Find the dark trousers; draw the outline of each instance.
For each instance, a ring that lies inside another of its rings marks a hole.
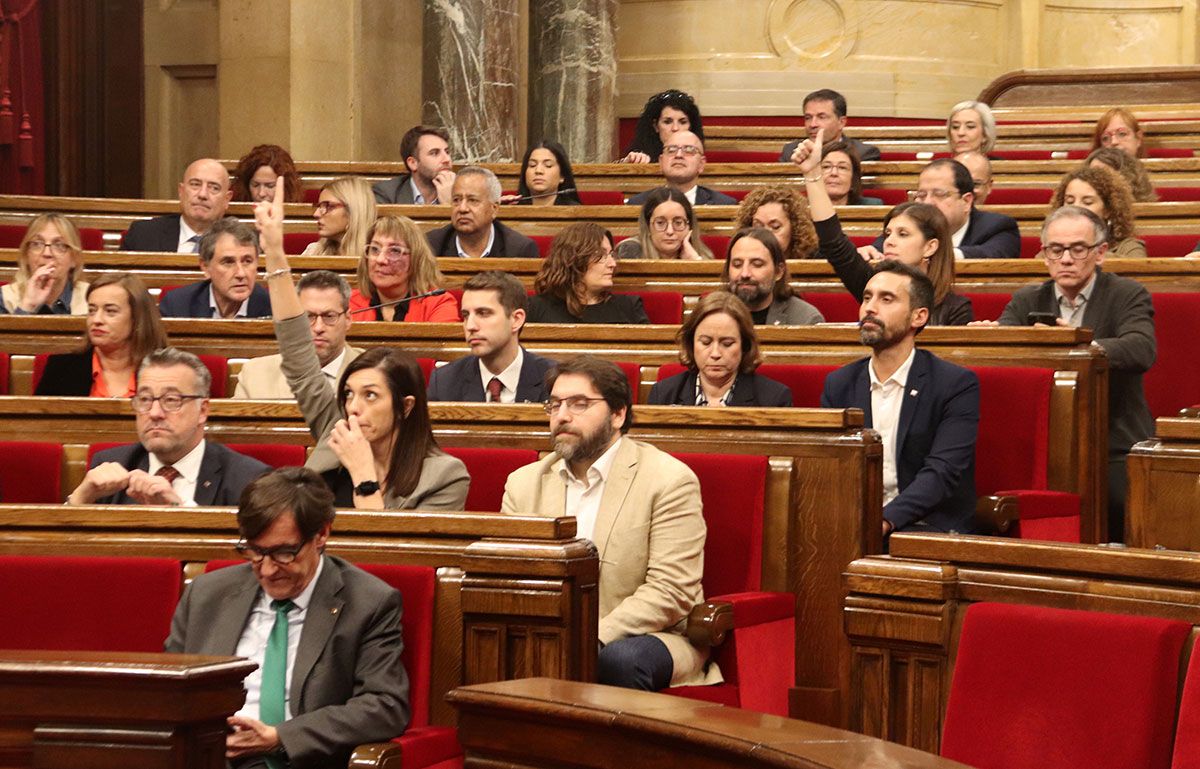
[[[673,660],[665,644],[654,636],[645,635],[626,638],[606,645],[600,650],[598,658],[599,683],[619,687],[652,691],[658,691],[669,686],[673,673]]]
[[[1127,454],[1110,456],[1108,466],[1108,541],[1124,543],[1125,519],[1125,506],[1128,483],[1127,470],[1126,466]]]

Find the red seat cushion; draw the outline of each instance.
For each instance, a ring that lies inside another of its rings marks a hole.
[[[432,372],[436,366],[436,361],[431,358],[425,358],[417,358],[417,362],[423,374],[426,386],[428,386],[429,380]],[[460,294],[456,299],[461,300],[461,291]]]
[[[1200,401],[1200,357],[1194,353],[1196,340],[1200,337],[1200,293],[1155,293],[1150,295],[1154,306],[1157,355],[1155,362],[1143,378],[1145,393],[1153,418],[1177,415],[1180,409],[1186,408]]]
[[[538,453],[533,449],[445,447],[446,453],[463,461],[466,466],[471,479],[470,487],[465,505],[468,511],[500,512],[505,482],[509,474],[518,468],[537,461]]]
[[[640,364],[624,362],[617,362],[617,364],[622,370],[625,375],[631,389],[632,403],[636,405],[640,400],[641,368]]]
[[[722,260],[726,257],[731,237],[722,235],[702,235],[701,240],[712,252],[713,258]]]
[[[462,766],[463,750],[457,739],[457,731],[454,727],[442,726],[427,726],[414,727],[410,725],[405,734],[391,741],[402,747],[402,759],[399,769],[452,769]]]
[[[239,453],[256,459],[275,468],[293,466],[303,466],[306,459],[306,451],[304,446],[289,444],[265,444],[257,443],[251,444],[232,443],[226,444],[227,448]]]
[[[1177,719],[1174,752],[1170,769],[1200,769],[1200,648],[1194,647],[1184,683]]]
[[[554,235],[531,235],[530,237],[538,247],[539,255],[543,257],[547,256],[550,252],[551,247],[554,239]],[[508,255],[500,255],[503,256],[510,256]]]
[[[1181,257],[1193,252],[1200,238],[1195,234],[1155,234],[1140,236],[1145,243],[1148,256],[1154,258],[1166,258]],[[1200,193],[1200,188],[1197,188],[1196,192]],[[1195,200],[1200,200],[1199,195]]]
[[[801,295],[802,299],[816,307],[822,314],[826,322],[836,323],[857,322],[859,317],[860,302],[848,292],[835,290],[826,292],[806,292]]]
[[[1041,769],[1126,769],[1165,769],[1169,766],[1181,648],[1191,629],[1189,622],[1017,605],[982,603],[968,607],[958,648],[943,731],[942,756],[983,769],[1034,767]]]
[[[284,249],[286,254],[301,254],[307,246],[319,240],[319,233],[315,232],[296,232],[284,234]]]
[[[10,353],[4,352],[0,354],[0,395],[8,395],[10,391]]]
[[[1200,201],[1200,187],[1156,187],[1155,191],[1160,202],[1185,202]],[[1193,245],[1196,239],[1193,235]]]
[[[993,188],[986,201],[985,206],[1025,204],[1048,205],[1053,195],[1053,189],[1047,188]]]
[[[36,649],[141,652],[161,652],[181,590],[182,570],[178,560],[155,558],[64,557],[43,556],[0,556],[0,627],[4,627],[2,646],[11,649]]]
[[[0,501],[7,503],[55,504],[63,501],[63,493],[60,487],[63,464],[63,449],[61,444],[45,442],[0,442]]]
[[[578,190],[577,193],[582,205],[623,205],[625,202],[625,196],[620,190]]]
[[[368,563],[356,565],[399,591],[403,602],[402,626],[404,647],[402,658],[410,682],[411,727],[421,727],[428,725],[433,644],[434,604],[436,573],[434,568],[425,566]]]
[[[976,448],[976,491],[979,496],[990,495],[1001,489],[1046,489],[1049,424],[1049,405],[1054,373],[1051,369],[1016,367],[972,367],[980,381],[980,418]]]
[[[1037,258],[1041,249],[1041,245],[1040,236],[1028,236],[1022,235],[1020,238],[1020,258]]]
[[[998,320],[1011,299],[1011,295],[1007,293],[968,293],[964,295],[971,301],[974,320]]]
[[[683,303],[683,297],[681,293],[675,292],[617,292],[640,297],[647,315],[652,324],[677,325],[682,323]]]
[[[839,367],[831,365],[765,364],[757,368],[757,373],[780,382],[788,386],[792,392],[793,406],[815,408],[820,407],[820,398],[826,376]]]
[[[883,188],[867,188],[862,191],[863,197],[872,197],[881,199],[884,205],[895,206],[907,201],[907,191],[903,189]],[[873,238],[869,242],[873,242]]]

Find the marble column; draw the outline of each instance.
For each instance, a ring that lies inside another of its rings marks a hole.
[[[443,126],[450,132],[451,151],[456,162],[510,162],[519,159],[523,143],[519,134],[519,62],[520,18],[518,0],[426,0],[424,19],[423,119],[426,123]]]
[[[530,44],[530,140],[553,139],[563,144],[572,162],[610,162],[615,156],[615,130],[614,95],[616,76],[616,0],[539,0],[530,4],[531,23]]]

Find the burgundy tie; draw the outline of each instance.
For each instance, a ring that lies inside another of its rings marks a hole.
[[[169,465],[165,465],[156,472],[156,476],[162,477],[167,479],[168,483],[173,483],[181,474],[177,469]]]
[[[487,392],[489,396],[489,402],[500,402],[501,398],[501,393],[503,386],[501,381],[498,377],[494,377],[487,383]]]

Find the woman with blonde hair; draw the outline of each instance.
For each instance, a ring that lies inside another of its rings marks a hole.
[[[15,314],[40,314],[83,315],[87,313],[87,299],[88,283],[81,280],[83,268],[81,239],[77,227],[66,217],[57,213],[47,213],[34,217],[20,242],[15,281],[0,288],[0,311]]]
[[[985,155],[992,151],[996,143],[997,133],[995,118],[989,106],[981,102],[968,100],[955,104],[951,109],[947,124],[947,138],[950,151],[955,155],[965,152],[978,152]]]
[[[1091,151],[1082,165],[1094,166],[1099,164],[1115,170],[1129,185],[1135,202],[1156,202],[1158,198],[1145,167],[1139,158],[1133,156],[1116,147],[1102,147]]]
[[[1050,210],[1054,211],[1065,205],[1087,208],[1097,214],[1107,225],[1109,246],[1106,256],[1118,258],[1146,258],[1147,254],[1144,242],[1135,237],[1136,228],[1132,194],[1126,181],[1116,172],[1103,165],[1084,166],[1063,176],[1052,198]]]
[[[458,304],[453,295],[447,292],[432,296],[422,296],[440,288],[444,282],[427,241],[417,224],[407,217],[385,216],[377,220],[367,234],[368,244],[358,266],[357,275],[358,288],[351,294],[350,311],[355,320],[427,322],[456,322],[460,321]]]
[[[322,187],[313,215],[317,222],[320,239],[306,248],[302,255],[345,255],[362,257],[365,253],[369,232],[376,219],[376,201],[370,185],[362,178],[346,176],[334,179]]]
[[[696,260],[714,258],[711,250],[703,243],[698,229],[694,210],[684,194],[670,187],[661,187],[650,191],[641,208],[638,221],[639,232],[637,237],[625,240],[617,247],[617,259],[673,259]]]
[[[555,237],[549,254],[544,261],[535,280],[536,295],[529,298],[526,321],[533,323],[650,323],[640,297],[613,294],[612,290],[617,261],[614,255],[611,232],[592,222],[578,222],[567,226]]]
[[[735,219],[736,230],[759,227],[769,230],[775,236],[786,259],[798,259],[819,258],[817,236],[811,218],[807,201],[794,187],[779,185],[756,188],[745,197],[740,204]]]

